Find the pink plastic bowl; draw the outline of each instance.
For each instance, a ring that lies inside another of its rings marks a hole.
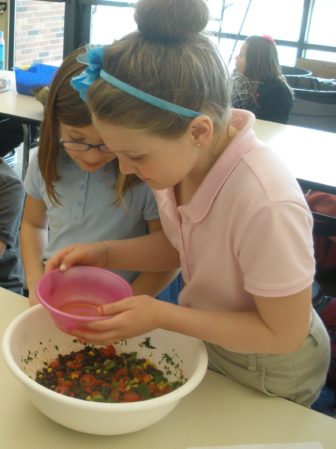
[[[133,295],[132,288],[128,282],[113,272],[100,268],[85,266],[77,266],[71,268],[65,272],[54,270],[44,275],[40,280],[37,286],[36,293],[41,304],[46,307],[54,320],[56,325],[63,331],[67,333],[71,332],[74,328],[82,328],[89,322],[107,318],[98,314],[98,306],[108,303],[114,302]]]

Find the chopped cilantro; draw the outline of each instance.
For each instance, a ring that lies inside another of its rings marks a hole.
[[[150,337],[146,337],[144,341],[141,344],[140,342],[140,347],[144,346],[145,347],[151,349],[156,349],[156,347],[151,344],[151,340]]]

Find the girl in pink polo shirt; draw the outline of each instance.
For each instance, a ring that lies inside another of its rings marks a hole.
[[[100,312],[110,318],[92,324],[87,329],[74,333],[83,340],[103,344],[162,328],[203,339],[209,349],[209,367],[267,395],[283,397],[309,407],[317,397],[326,377],[330,356],[328,335],[311,304],[311,288],[315,268],[312,238],[312,217],[296,180],[266,146],[257,139],[253,130],[254,116],[247,111],[231,110],[229,76],[215,47],[202,33],[208,20],[208,10],[204,0],[139,0],[134,13],[139,29],[107,47],[90,50],[87,55],[87,70],[72,80],[73,87],[85,98],[93,115],[93,121],[105,144],[118,157],[120,170],[125,174],[135,174],[153,189],[158,203],[163,230],[145,237],[120,241],[110,241],[67,247],[48,262],[47,270],[59,265],[62,271],[75,264],[89,264],[117,269],[166,270],[181,265],[185,285],[179,297],[179,305],[163,303],[147,295],[135,296],[104,307]]]

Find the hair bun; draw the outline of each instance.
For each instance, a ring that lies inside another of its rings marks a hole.
[[[138,26],[138,30],[148,39],[153,40],[166,41],[183,41],[202,31],[206,26],[209,19],[209,11],[207,5],[204,0],[139,0],[136,6],[134,18]]]

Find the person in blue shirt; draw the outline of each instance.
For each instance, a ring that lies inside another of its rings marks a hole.
[[[64,61],[51,84],[45,107],[45,115],[41,128],[39,150],[31,155],[30,161],[24,183],[26,192],[26,198],[21,229],[22,253],[30,305],[38,303],[35,292],[37,283],[43,274],[45,260],[64,247],[72,243],[124,239],[141,236],[161,229],[156,203],[150,188],[135,176],[125,176],[120,173],[116,157],[105,145],[92,123],[90,114],[86,104],[70,84],[71,78],[81,72],[83,66],[75,59],[86,49],[78,49],[71,53]],[[134,292],[157,295],[176,276],[178,272],[144,273],[122,271],[118,273],[131,283]],[[163,299],[170,300],[169,292],[165,292]]]

